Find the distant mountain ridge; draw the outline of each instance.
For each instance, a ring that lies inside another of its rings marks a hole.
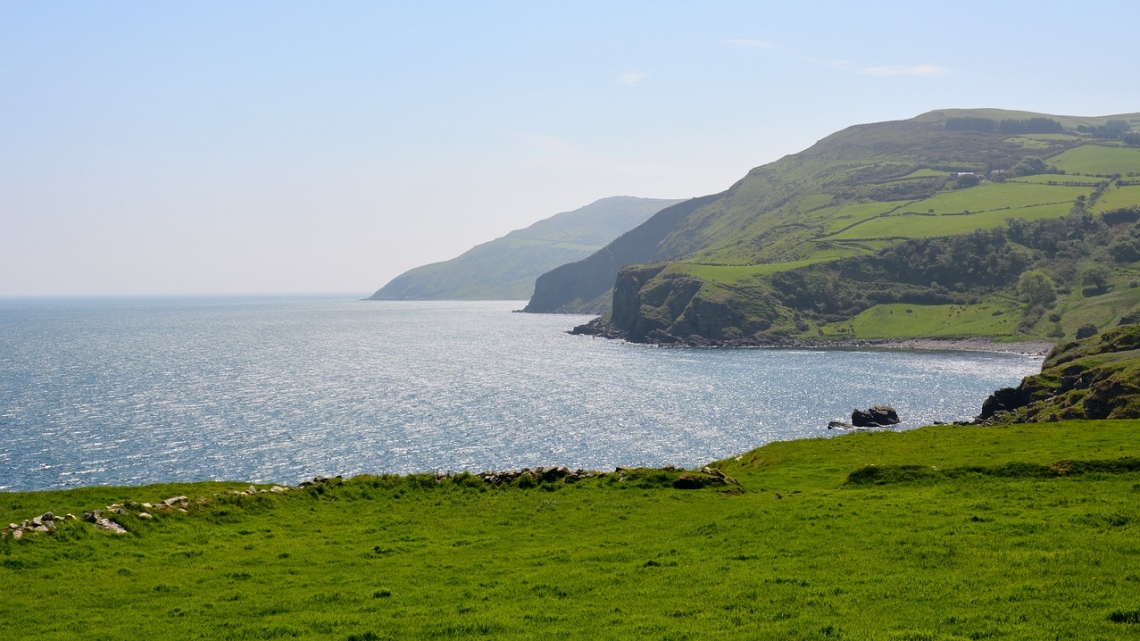
[[[587,258],[540,275],[526,312],[613,311],[579,331],[648,343],[758,345],[923,337],[1068,338],[1087,325],[1106,328],[1140,306],[1140,190],[1140,113],[1082,117],[993,109],[946,109],[905,120],[856,125],[827,136],[808,149],[754,169],[725,191],[668,207]],[[1037,300],[1018,279],[1029,271],[1050,295]]]
[[[372,295],[369,300],[525,300],[531,296],[537,276],[560,265],[579,260],[593,253],[626,231],[640,224],[657,212],[681,201],[674,199],[658,199],[618,196],[602,199],[576,210],[560,213],[473,248],[453,259],[418,267],[398,276]]]

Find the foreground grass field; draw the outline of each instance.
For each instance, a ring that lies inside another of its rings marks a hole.
[[[866,433],[819,440],[775,443],[718,464],[741,484],[698,490],[672,489],[677,470],[625,471],[582,481],[491,487],[475,477],[366,477],[324,483],[284,494],[214,495],[243,485],[211,484],[0,494],[0,519],[19,521],[47,510],[77,513],[113,503],[156,501],[177,493],[191,496],[188,513],[163,512],[152,521],[120,516],[130,535],[96,533],[88,523],[70,522],[54,534],[0,542],[0,636],[8,638],[93,639],[775,639],[1111,639],[1140,637],[1140,462],[1140,421],[1104,421],[993,427],[934,427],[902,433]],[[1103,462],[1086,468],[1062,460]]]

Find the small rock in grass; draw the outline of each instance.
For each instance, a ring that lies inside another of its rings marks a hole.
[[[150,514],[146,512],[141,512],[138,514],[138,518],[145,520],[152,520],[154,517]]]
[[[95,526],[97,529],[107,531],[116,534],[126,534],[127,530],[117,523],[106,518],[100,518],[95,522]]]

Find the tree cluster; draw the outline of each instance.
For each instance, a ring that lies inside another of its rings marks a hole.
[[[1131,126],[1127,121],[1115,119],[1107,121],[1104,125],[1096,126],[1080,125],[1076,128],[1078,132],[1089,134],[1101,138],[1118,138],[1125,134],[1131,130]]]
[[[1036,117],[1025,119],[1004,119],[1000,121],[978,117],[956,117],[947,119],[945,126],[946,130],[961,131],[965,130],[989,133],[995,132],[1005,134],[1031,134],[1060,133],[1064,131],[1063,126],[1057,121],[1043,117]]]

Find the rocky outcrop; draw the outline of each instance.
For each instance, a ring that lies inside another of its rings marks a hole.
[[[877,405],[865,410],[853,409],[851,418],[851,422],[835,421],[830,421],[827,429],[861,429],[885,427],[898,424],[901,422],[896,410],[888,405]]]
[[[621,270],[614,285],[612,309],[610,314],[575,328],[572,333],[624,339],[634,342],[664,345],[704,346],[773,346],[788,337],[762,334],[770,328],[777,311],[765,291],[740,287],[730,292],[721,285],[712,285],[701,279],[685,272],[672,270],[665,264],[629,266]]]
[[[1049,421],[1072,419],[1140,418],[1140,325],[1126,325],[1080,340],[1072,341],[1056,346],[1043,362],[1041,374],[1025,377],[1017,387],[999,389],[984,401],[981,412],[974,422],[978,424]]]
[[[897,424],[901,422],[896,410],[892,407],[887,405],[877,405],[865,410],[854,409],[852,412],[851,423],[856,427],[884,427]]]

